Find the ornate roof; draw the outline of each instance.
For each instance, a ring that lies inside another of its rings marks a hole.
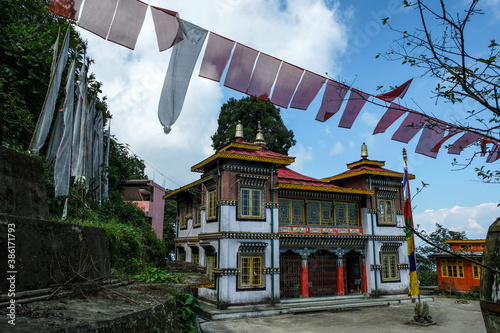
[[[308,176],[303,175],[290,169],[286,167],[278,168],[278,188],[283,189],[288,189],[309,190],[313,191],[334,192],[356,194],[373,194],[374,192],[370,190],[365,190],[348,188],[342,187],[328,183],[322,181]]]
[[[326,182],[353,177],[361,175],[376,175],[393,177],[398,178],[403,178],[403,173],[394,171],[384,168],[385,162],[366,159],[361,159],[359,161],[347,164],[348,170],[334,176],[321,179],[322,182]],[[409,179],[415,179],[415,176],[413,174],[409,174]]]
[[[277,167],[282,166],[289,165],[295,161],[295,157],[292,157],[274,152],[260,147],[256,144],[243,142],[233,142],[223,147],[214,154],[191,168],[191,171],[196,172],[204,172],[205,168],[216,160],[223,159],[243,160],[276,164]]]

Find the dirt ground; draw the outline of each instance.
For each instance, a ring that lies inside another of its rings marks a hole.
[[[487,333],[482,317],[479,301],[470,301],[466,304],[457,303],[455,299],[436,296],[434,302],[428,302],[432,319],[437,324],[429,326],[421,326],[409,322],[413,319],[414,311],[414,304],[404,304],[396,306],[371,308],[340,312],[332,312],[328,311],[277,316],[206,322],[200,324],[204,333],[277,333],[303,333],[310,332],[314,333],[349,332],[363,333],[422,332],[459,333],[464,332]]]

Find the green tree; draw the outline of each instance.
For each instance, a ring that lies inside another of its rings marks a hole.
[[[248,142],[253,142],[257,133],[258,122],[260,121],[263,134],[269,150],[283,154],[288,154],[289,149],[296,144],[293,131],[287,129],[283,123],[280,113],[280,109],[272,104],[253,97],[246,97],[239,100],[231,98],[222,106],[218,120],[218,127],[216,133],[211,137],[213,142],[212,147],[216,150],[226,143],[234,140],[236,126],[240,120],[243,126],[244,140]]]
[[[442,252],[442,251],[435,247],[430,245],[424,245],[416,247],[417,273],[422,285],[437,285],[437,276],[435,259],[429,258],[430,255]],[[463,240],[468,239],[464,230],[460,232],[447,229],[440,224],[436,223],[436,230],[429,234],[424,231],[420,231],[420,235],[426,238],[427,240],[436,245],[447,250],[451,249],[450,245],[445,240]]]
[[[458,3],[454,1],[410,1],[404,0],[401,5],[414,8],[420,20],[420,26],[414,29],[398,28],[391,25],[388,18],[382,19],[382,23],[387,25],[400,36],[388,51],[377,55],[392,61],[401,61],[402,64],[421,68],[424,75],[428,75],[435,79],[436,84],[431,94],[438,100],[467,107],[466,115],[454,114],[451,122],[455,128],[476,133],[488,139],[499,141],[500,117],[500,78],[498,74],[500,70],[500,45],[492,38],[480,48],[473,41],[477,35],[474,31],[474,24],[484,24],[478,20],[485,11],[478,7],[479,0]],[[500,170],[486,170],[484,166],[476,168],[479,178],[486,182],[500,182]],[[445,130],[448,126],[444,122],[433,125],[437,131]],[[480,151],[475,151],[467,162],[460,162],[465,168]],[[491,31],[492,37],[496,32]]]

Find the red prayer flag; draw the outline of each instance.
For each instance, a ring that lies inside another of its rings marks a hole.
[[[479,140],[482,136],[478,134],[470,132],[466,132],[465,134],[453,143],[452,147],[448,149],[448,154],[453,154],[460,155],[461,151],[470,145]]]
[[[304,70],[300,68],[286,62],[282,62],[271,98],[271,102],[276,105],[287,108],[304,71]]]
[[[263,53],[260,53],[251,79],[248,87],[247,94],[261,99],[267,101],[271,93],[272,86],[276,79],[277,74],[281,63],[281,60],[278,59]]]
[[[158,7],[150,6],[156,33],[157,41],[160,52],[168,49],[183,39],[183,35],[179,28],[179,23],[177,19],[179,16],[177,12]]]
[[[83,0],[51,0],[48,9],[55,14],[72,20],[77,21]]]
[[[218,35],[211,32],[209,36],[201,66],[199,76],[219,82],[225,69],[230,57],[235,44],[235,42]]]
[[[498,141],[484,138],[481,141],[481,156],[485,156],[486,154],[486,149],[487,151],[486,145],[489,144],[498,144]]]
[[[136,42],[143,24],[148,5],[145,3],[138,0],[120,0],[116,9],[116,12],[107,39],[121,45],[133,50],[135,47]]]
[[[443,143],[453,136],[457,134],[462,132],[462,130],[455,127],[450,127],[446,136],[445,136],[438,142],[435,145],[431,150],[431,152],[438,152],[438,151],[441,147]]]
[[[408,109],[395,103],[391,103],[390,107],[388,108],[386,112],[379,121],[373,133],[373,134],[384,133],[388,127],[389,127],[406,112],[408,111]]]
[[[107,1],[97,0],[86,0],[82,10],[80,19],[77,25],[105,39],[107,37],[113,18],[118,0],[111,0]]]
[[[237,43],[231,60],[229,66],[224,85],[225,86],[243,93],[246,93],[252,73],[255,61],[259,52],[254,49],[250,48],[244,45]]]
[[[344,98],[346,94],[349,89],[350,88],[338,82],[332,80],[328,80],[323,97],[322,103],[316,117],[316,120],[324,122],[334,115],[338,112],[343,102]]]
[[[436,158],[439,151],[434,151],[432,150],[441,140],[444,137],[445,129],[439,127],[444,125],[439,122],[434,121],[430,119],[423,130],[416,148],[415,152],[429,157]]]
[[[290,107],[297,109],[306,110],[310,104],[314,99],[325,82],[326,78],[306,70],[298,87],[293,97]]]
[[[398,97],[403,98],[407,91],[411,82],[412,82],[412,78],[398,87],[391,91],[383,94],[376,95],[375,97],[388,102],[391,102]]]
[[[339,127],[351,129],[352,125],[362,108],[366,102],[370,95],[359,90],[352,88],[350,93],[349,100],[344,111],[341,119],[339,123]]]
[[[403,142],[404,143],[408,143],[424,126],[428,118],[424,115],[419,113],[409,113],[391,139],[397,141]]]
[[[500,144],[496,144],[491,151],[486,161],[488,163],[492,163],[499,159],[500,159]]]

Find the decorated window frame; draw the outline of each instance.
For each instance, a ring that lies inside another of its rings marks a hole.
[[[239,272],[237,276],[237,290],[243,290],[266,289],[264,270],[265,264],[265,251],[267,244],[265,243],[259,243],[242,243],[238,250],[237,257]]]
[[[280,225],[306,225],[305,212],[305,203],[303,199],[279,198],[279,221]]]
[[[459,259],[441,259],[441,276],[447,278],[464,278],[464,271],[463,260]]]
[[[357,202],[335,202],[334,207],[334,226],[339,227],[358,227],[361,225],[359,203]]]
[[[329,201],[308,200],[306,204],[307,221],[307,225],[316,226],[333,226],[333,203]]]
[[[207,190],[207,199],[206,220],[208,221],[215,221],[217,218],[217,190],[214,188]]]
[[[379,253],[380,257],[381,269],[380,273],[382,282],[387,283],[400,282],[401,280],[399,265],[399,248],[401,245],[401,243],[386,243],[382,245]]]
[[[187,224],[188,226],[187,219],[187,205],[183,204],[179,206],[179,228],[180,230],[184,230],[187,229]]]
[[[240,220],[257,220],[264,221],[266,217],[265,201],[266,195],[265,191],[268,179],[268,177],[263,175],[247,174],[240,174],[238,180],[238,197],[237,218]]]
[[[193,228],[201,227],[201,211],[200,206],[199,204],[195,204],[193,210]]]
[[[379,188],[377,192],[377,225],[382,226],[393,226],[397,225],[396,208],[396,196],[398,192],[398,189],[392,188]]]

